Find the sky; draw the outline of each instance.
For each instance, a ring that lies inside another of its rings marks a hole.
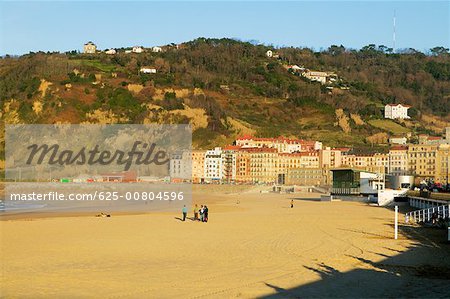
[[[308,47],[316,50],[325,49],[333,44],[342,45],[349,48],[360,48],[371,43],[393,47],[393,22],[394,10],[396,17],[396,49],[413,48],[424,52],[435,46],[444,46],[448,48],[450,43],[450,1],[290,1],[286,2],[254,1],[163,1],[105,1],[93,2],[71,1],[31,1],[25,2],[0,0],[0,55],[10,54],[17,55],[39,51],[56,51],[81,50],[84,43],[91,40],[101,49],[141,45],[145,47],[187,41],[200,37],[224,37],[235,38],[246,41],[251,40],[278,47],[283,46]]]

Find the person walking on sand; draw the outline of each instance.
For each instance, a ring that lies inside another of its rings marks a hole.
[[[199,217],[198,213],[199,211],[198,206],[196,203],[193,211],[194,213],[194,220],[199,220],[198,215]]]
[[[294,201],[292,199],[290,204],[291,206],[291,207],[292,209],[294,205]]]
[[[185,204],[184,207],[182,209],[183,218],[182,221],[185,221],[187,214],[187,208]]]

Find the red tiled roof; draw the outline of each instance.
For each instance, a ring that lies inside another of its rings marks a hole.
[[[399,146],[394,146],[389,149],[391,150],[408,150],[408,148],[409,147],[405,146],[397,145]]]
[[[412,107],[410,105],[402,104],[387,104],[387,105],[392,107],[401,106],[408,108]]]
[[[318,156],[318,152],[316,151],[307,151],[309,152],[304,152],[288,153],[281,153],[278,155],[283,156]]]
[[[224,150],[238,150],[242,148],[241,146],[229,145],[225,147],[224,146]]]
[[[253,147],[255,148],[241,148],[240,151],[255,152],[259,152],[276,153],[277,151],[277,149],[273,148],[269,148],[265,147],[261,148],[257,148]]]

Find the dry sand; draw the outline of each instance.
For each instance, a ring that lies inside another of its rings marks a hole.
[[[2,263],[1,298],[78,298],[82,297],[121,298],[186,298],[203,297],[207,298],[302,297],[397,297],[401,296],[444,297],[450,293],[450,276],[448,272],[450,248],[433,237],[441,237],[442,231],[420,229],[401,226],[400,240],[393,240],[393,211],[356,202],[319,202],[308,200],[295,200],[294,209],[289,208],[290,198],[311,197],[311,194],[284,195],[237,191],[242,193],[228,194],[224,188],[213,195],[207,186],[195,189],[194,200],[200,204],[207,203],[210,209],[210,222],[178,221],[179,214],[159,213],[140,215],[114,215],[110,218],[98,218],[91,216],[40,218],[32,217],[1,222],[1,257]]]

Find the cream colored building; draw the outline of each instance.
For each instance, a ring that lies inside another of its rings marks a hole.
[[[450,144],[441,144],[438,148],[436,158],[436,169],[435,182],[437,183],[446,184],[446,185],[450,183]]]
[[[391,174],[396,175],[407,175],[408,173],[408,147],[406,146],[394,146],[390,148],[389,153],[389,168],[388,172]]]
[[[332,149],[329,147],[326,148],[321,150],[320,153],[320,167],[329,169],[332,168],[338,168],[342,166],[342,152],[338,149]]]
[[[299,185],[303,186],[318,185],[327,184],[328,180],[328,176],[325,171],[321,168],[294,168],[287,171],[286,180],[286,185]]]
[[[139,46],[135,46],[132,48],[132,52],[135,53],[140,53],[144,52],[144,51],[143,47]]]
[[[204,176],[205,180],[209,182],[212,181],[218,181],[222,180],[223,176],[223,170],[222,149],[219,147],[217,147],[211,150],[207,150],[205,154],[204,167]]]
[[[408,109],[412,106],[407,105],[397,104],[386,104],[385,107],[384,117],[390,119],[407,119],[411,118],[408,115]]]
[[[110,55],[114,55],[118,52],[114,49],[112,48],[110,49],[105,51],[106,54]]]
[[[384,153],[376,153],[368,156],[368,165],[365,170],[369,172],[378,173],[387,173],[389,169],[389,155]]]
[[[246,149],[250,154],[250,176],[253,183],[276,183],[278,179],[278,154],[276,149],[270,148],[255,148],[251,149]]]
[[[155,47],[152,47],[152,52],[157,53],[162,52],[162,48],[157,46],[153,46]]]
[[[389,158],[388,154],[376,153],[377,154],[361,155],[357,155],[353,154],[347,155],[342,155],[342,167],[357,168],[355,169],[364,170],[368,172],[381,173],[387,173],[389,166]]]
[[[409,173],[416,176],[416,183],[425,180],[434,179],[436,172],[436,163],[437,145],[417,144],[410,144],[408,150],[408,165]]]
[[[302,76],[308,79],[309,80],[319,82],[324,85],[327,81],[327,77],[328,79],[329,75],[327,72],[316,71],[312,71],[308,70],[307,71],[302,73]]]
[[[89,43],[84,44],[83,51],[86,54],[92,54],[96,53],[97,49],[97,46],[91,41],[87,42]]]
[[[240,150],[235,153],[236,159],[236,179],[235,177],[236,182],[244,183],[248,183],[252,182],[250,171],[251,156],[250,152],[244,150]]]
[[[206,151],[204,150],[193,150],[192,153],[192,181],[195,183],[201,183],[204,178],[204,164]]]

